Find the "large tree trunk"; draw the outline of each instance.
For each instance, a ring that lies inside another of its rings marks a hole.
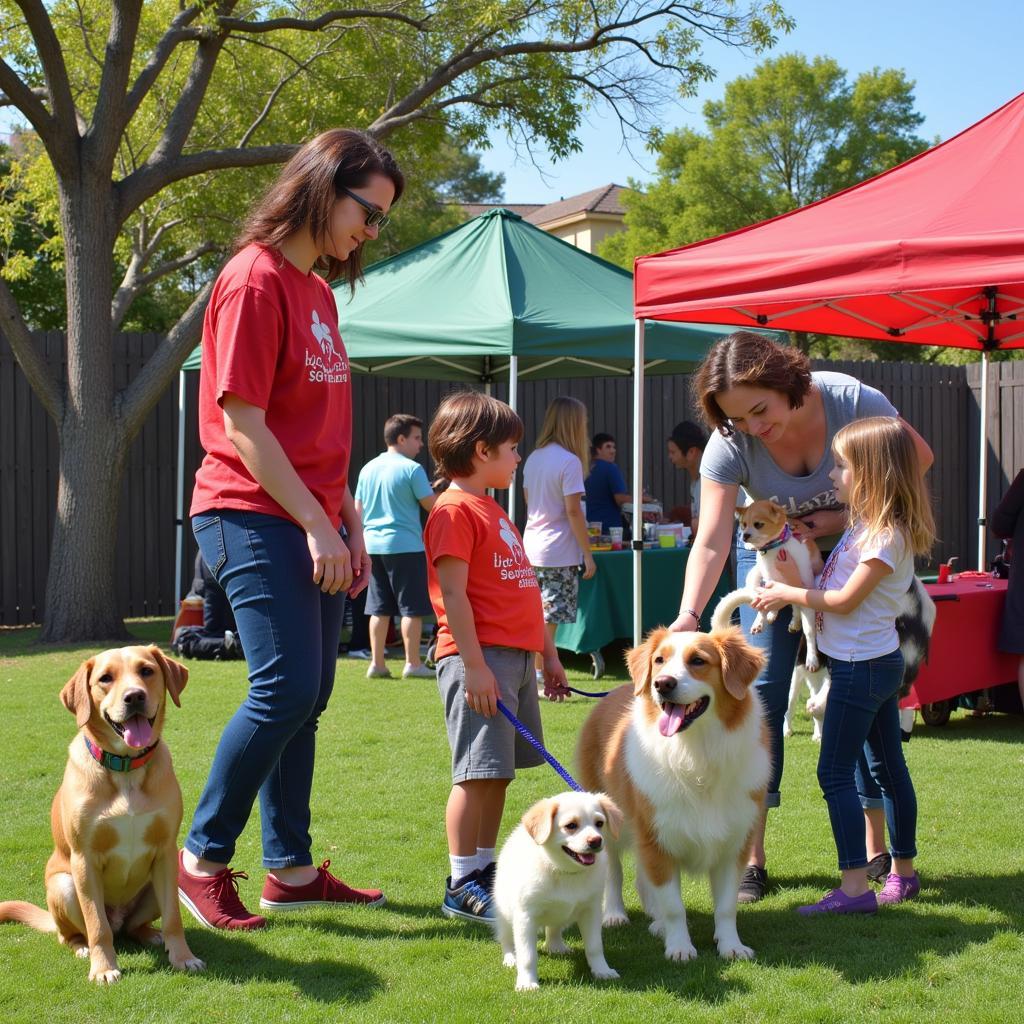
[[[121,479],[129,441],[115,401],[112,359],[112,327],[111,320],[113,223],[109,177],[83,168],[78,182],[61,191],[61,215],[65,237],[68,322],[66,392],[62,419],[58,426],[60,465],[56,518],[50,556],[41,640],[52,642],[122,639],[128,636],[117,607],[115,580],[116,531]]]
[[[59,431],[60,453],[57,510],[49,562],[43,628],[40,639],[45,642],[121,640],[128,636],[117,606],[115,563],[118,500],[127,444],[107,418],[107,422],[65,422]]]

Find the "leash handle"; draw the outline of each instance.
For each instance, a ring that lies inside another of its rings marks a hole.
[[[547,750],[540,741],[536,739],[529,730],[508,708],[499,698],[497,702],[498,710],[506,717],[525,740],[532,745],[574,791],[583,792],[582,788],[572,777],[568,772]]]
[[[568,688],[571,692],[585,697],[598,698],[602,698],[608,695],[612,691],[595,692],[591,692],[575,688],[576,687],[569,686]]]

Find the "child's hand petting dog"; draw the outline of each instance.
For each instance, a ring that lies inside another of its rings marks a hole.
[[[750,605],[756,610],[762,612],[774,612],[789,604],[794,603],[794,597],[798,592],[798,588],[774,581],[769,580],[756,590],[756,596]]]

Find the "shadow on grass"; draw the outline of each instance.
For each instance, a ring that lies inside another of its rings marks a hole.
[[[752,966],[719,958],[715,945],[713,916],[709,912],[688,911],[688,925],[699,956],[691,962],[679,963],[665,961],[663,941],[648,933],[648,918],[634,907],[628,926],[604,930],[603,941],[607,960],[621,975],[616,982],[593,981],[575,927],[567,932],[572,978],[556,980],[545,979],[543,950],[539,956],[542,987],[573,987],[584,984],[630,990],[668,992],[684,1000],[716,1005],[752,991],[759,982],[749,971],[797,970],[825,967],[851,984],[885,981],[899,974],[919,972],[930,958],[957,956],[970,947],[986,944],[999,934],[1024,928],[1024,872],[1002,876],[926,879],[921,897],[905,907],[880,908],[877,915],[801,918],[795,912],[803,898],[791,898],[785,907],[763,906],[739,911],[738,926],[742,940],[757,951]],[[835,878],[822,875],[788,879],[786,888],[804,886],[823,892],[837,883]],[[970,921],[948,905],[958,903],[1000,916],[1001,921]],[[786,891],[777,889],[768,901],[776,904]]]
[[[1024,716],[1018,713],[993,712],[980,717],[975,717],[969,714],[955,714],[946,725],[934,727],[916,724],[911,741],[911,750],[916,739],[939,742],[976,741],[1019,742],[1024,736]]]
[[[369,1002],[383,990],[384,982],[376,973],[341,959],[318,957],[296,960],[268,950],[236,932],[232,934],[205,930],[197,932],[191,930],[188,936],[190,947],[206,964],[206,972],[190,975],[195,980],[227,981],[233,984],[251,982],[287,984],[312,1001],[328,1004]],[[166,953],[153,949],[152,953],[155,967],[167,969]]]

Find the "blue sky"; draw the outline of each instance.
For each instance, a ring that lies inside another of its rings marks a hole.
[[[1021,57],[1021,40],[1024,36],[1024,3],[1019,0],[851,0],[781,0],[798,25],[767,56],[793,52],[834,58],[853,80],[858,73],[876,67],[899,67],[914,81],[917,110],[926,117],[919,133],[926,138],[950,138],[1024,90],[1024,61]],[[596,118],[581,132],[582,154],[555,164],[542,155],[538,159],[540,171],[514,153],[501,136],[493,137],[493,148],[482,155],[485,168],[506,175],[505,199],[510,202],[550,202],[612,182],[625,185],[630,177],[644,182],[654,177],[655,158],[634,141],[631,154],[622,147],[617,123],[610,117]],[[713,43],[705,49],[708,62],[719,70],[715,81],[702,89],[699,97],[663,108],[661,116],[665,130],[686,126],[703,129],[702,106],[706,100],[720,98],[728,81],[751,72],[760,59]]]

